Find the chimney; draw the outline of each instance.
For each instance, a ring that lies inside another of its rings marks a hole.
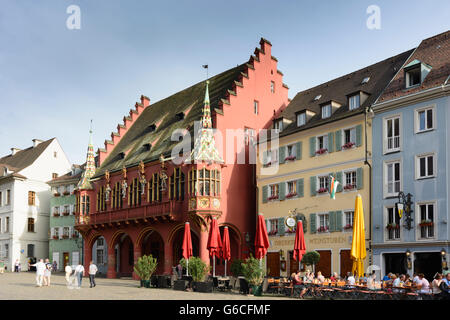
[[[42,142],[44,141],[39,139],[34,139],[32,140],[33,142],[33,147],[39,146],[38,145]]]
[[[22,150],[18,148],[11,148],[11,154],[12,156],[16,154],[18,152]]]

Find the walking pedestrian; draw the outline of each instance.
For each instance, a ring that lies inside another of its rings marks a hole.
[[[90,288],[95,287],[96,285],[95,280],[95,276],[98,270],[97,266],[95,265],[93,261],[90,261],[89,272]]]
[[[36,282],[38,287],[42,287],[43,280],[44,276],[44,271],[46,268],[46,266],[42,258],[37,263],[30,265],[36,268]]]
[[[80,289],[82,284],[82,278],[85,274],[85,270],[83,265],[82,264],[78,264],[75,268],[75,276],[78,281],[78,284],[77,289]]]
[[[71,285],[71,281],[70,277],[72,273],[73,270],[72,269],[70,265],[67,265],[65,268],[65,277],[67,284],[67,286],[70,286]]]
[[[19,259],[16,259],[14,266],[14,272],[19,272],[19,266],[20,262],[19,264]]]
[[[45,258],[45,262],[44,279],[44,285],[46,286],[50,286],[50,280],[52,268],[52,264],[50,263],[48,257],[46,260]]]
[[[52,269],[52,271],[55,272],[57,271],[57,263],[55,259],[53,262]]]

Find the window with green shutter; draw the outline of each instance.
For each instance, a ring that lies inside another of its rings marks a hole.
[[[286,153],[286,148],[288,147],[284,146],[280,146],[282,147],[279,147],[279,163],[281,164],[285,163]]]
[[[311,215],[310,213],[310,232],[314,234],[315,233],[317,232],[316,223],[316,214],[312,213]]]
[[[335,143],[336,151],[341,151],[342,143],[342,132],[343,131],[339,130],[335,132]]]
[[[297,180],[297,193],[298,197],[304,197],[304,179],[302,178]]]
[[[356,185],[358,190],[362,189],[363,187],[363,169],[362,167],[357,169],[356,180]]]
[[[310,179],[310,195],[312,196],[316,196],[317,190],[316,186],[317,180],[316,176],[311,176]]]
[[[310,157],[314,157],[315,156],[316,148],[316,137],[310,137],[309,141],[310,151]]]
[[[343,220],[342,215],[342,211],[335,211],[335,215],[336,225],[335,231],[339,231],[338,232],[342,231],[342,222]]]
[[[296,148],[296,160],[301,160],[302,156],[302,142],[300,141],[301,142],[297,142],[296,145],[295,150]]]
[[[362,145],[362,125],[357,125],[356,128],[356,146],[358,147]]]
[[[333,132],[329,132],[328,135],[328,151],[329,153],[334,152],[334,134]]]
[[[280,184],[279,182],[279,200],[283,200],[285,199],[286,191],[286,184],[285,182],[281,182]]]
[[[268,186],[266,185],[262,187],[262,199],[263,203],[266,203],[267,202],[268,192]]]
[[[336,179],[339,183],[337,187],[337,192],[342,192],[343,188],[343,173],[342,171],[338,171],[337,173],[336,171]]]
[[[278,221],[278,235],[282,236],[283,235],[285,234],[285,231],[284,218],[279,218]]]
[[[329,222],[330,226],[329,231],[332,232],[333,232],[337,231],[337,225],[336,216],[336,212],[334,211],[330,211],[329,214]]]

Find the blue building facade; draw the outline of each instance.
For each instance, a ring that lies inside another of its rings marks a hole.
[[[401,106],[393,106],[387,110],[376,113],[373,122],[373,249],[374,264],[379,265],[383,272],[410,273],[423,273],[430,278],[435,272],[442,271],[442,260],[441,251],[449,252],[449,234],[448,217],[449,207],[450,131],[450,98],[445,96],[438,98]],[[407,229],[405,212],[400,219],[395,206],[399,200],[398,195],[400,191],[412,194],[411,230]]]
[[[393,70],[395,74],[391,82],[373,105],[374,115],[372,125],[373,153],[372,216],[372,246],[373,264],[380,266],[383,274],[391,272],[405,274],[423,273],[428,280],[432,280],[435,273],[447,270],[450,229],[449,224],[450,172],[450,63],[448,59],[450,51],[450,32],[446,32],[424,40],[414,51],[400,70]],[[406,205],[403,211],[399,210],[398,203],[406,203],[399,194],[411,195],[410,211]],[[411,220],[408,224],[408,210]]]

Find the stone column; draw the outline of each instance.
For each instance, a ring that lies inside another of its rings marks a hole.
[[[173,261],[173,250],[172,245],[168,242],[170,241],[165,241],[164,244],[164,266],[163,273],[166,274],[172,275],[172,266],[173,264],[177,265],[178,263],[178,261]]]
[[[107,278],[116,278],[116,272],[115,267],[116,269],[115,260],[115,252],[114,248],[108,250],[108,263]]]
[[[138,258],[142,256],[142,254],[141,247],[134,244],[133,243],[134,251],[134,265],[137,265]],[[134,280],[141,280],[135,272],[133,267],[133,271],[132,276]]]
[[[209,232],[201,230],[199,236],[199,257],[205,262],[209,269],[210,262],[209,255],[209,251],[207,249],[208,233]]]

